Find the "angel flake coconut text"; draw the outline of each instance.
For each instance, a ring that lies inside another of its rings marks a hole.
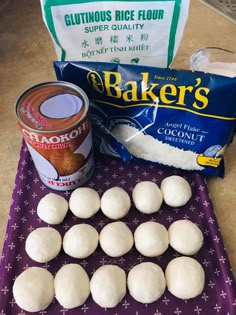
[[[175,124],[169,123],[167,122],[164,126],[164,127],[157,128],[157,133],[161,135],[165,135],[165,140],[167,141],[174,142],[187,143],[191,145],[195,145],[196,142],[201,142],[205,139],[206,135],[207,132],[202,132],[200,128],[192,127],[191,125],[187,124]]]

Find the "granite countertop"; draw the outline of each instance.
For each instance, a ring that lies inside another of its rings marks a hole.
[[[32,0],[10,0],[0,11],[0,71],[1,75],[0,82],[0,141],[1,145],[0,154],[0,178],[1,182],[0,191],[0,248],[2,248],[11,199],[22,138],[14,113],[14,104],[17,98],[26,88],[40,82],[54,80],[55,77],[51,62],[56,59],[54,48],[50,37],[42,20],[39,0],[32,5]],[[192,52],[204,46],[219,46],[236,51],[236,25],[196,0],[191,0],[189,16],[182,42],[173,66],[187,69],[189,65],[189,58]],[[225,155],[226,175],[224,179],[215,178],[207,179],[209,189],[225,244],[234,273],[236,276],[236,186],[235,182],[236,174],[236,141],[234,141]]]

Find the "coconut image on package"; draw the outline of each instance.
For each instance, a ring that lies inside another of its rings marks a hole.
[[[120,157],[125,161],[138,159],[176,168],[201,172],[208,175],[223,176],[224,172],[223,155],[227,147],[230,143],[235,133],[236,111],[235,105],[236,93],[236,79],[212,74],[182,70],[166,69],[136,65],[120,65],[113,63],[83,62],[55,62],[54,64],[58,80],[68,81],[78,85],[85,90],[90,100],[91,116],[94,128],[94,139],[96,145],[102,153]]]
[[[173,59],[179,47],[188,15],[189,1],[173,0],[167,1],[163,0],[145,1],[114,1],[46,0],[41,0],[42,13],[44,21],[54,43],[57,54],[59,60],[84,60],[153,65],[164,67],[169,65]]]

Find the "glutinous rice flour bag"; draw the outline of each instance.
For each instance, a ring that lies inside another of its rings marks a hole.
[[[58,59],[62,61],[66,60],[75,61],[101,61],[133,64],[152,65],[163,67],[169,66],[177,51],[181,41],[188,14],[189,4],[189,0],[184,0],[122,1],[112,0],[114,1],[68,0],[41,0],[42,13],[44,21],[54,42]]]

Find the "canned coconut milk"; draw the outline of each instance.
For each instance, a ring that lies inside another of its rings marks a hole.
[[[87,97],[83,90],[75,85],[65,82],[59,81],[42,83],[32,87],[25,91],[18,99],[16,105],[16,113],[19,125],[28,148],[40,178],[45,185],[56,190],[66,190],[73,189],[84,184],[89,179],[93,172],[94,166],[90,121],[88,112],[89,102]]]

